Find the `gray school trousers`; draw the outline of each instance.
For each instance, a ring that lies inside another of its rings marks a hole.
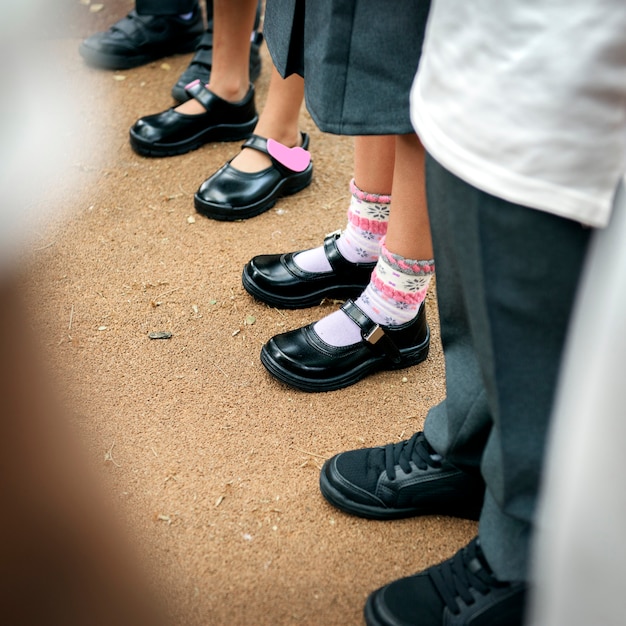
[[[530,540],[554,395],[570,314],[591,232],[580,223],[499,199],[464,182],[427,155],[426,173],[428,202],[437,271],[437,293],[446,370],[447,397],[428,412],[424,430],[428,442],[449,461],[469,471],[481,471],[486,483],[485,501],[479,524],[479,538],[488,562],[501,580],[526,580]]]

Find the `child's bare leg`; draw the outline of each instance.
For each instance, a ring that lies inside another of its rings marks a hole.
[[[213,0],[214,28],[214,44],[212,69],[208,89],[226,101],[237,102],[244,98],[250,86],[249,73],[250,35],[254,25],[257,4],[257,0]],[[204,107],[197,101],[193,99],[182,104],[175,109],[179,112],[191,115],[205,113]]]
[[[283,79],[275,68],[273,68],[266,102],[255,129],[254,133],[265,138],[271,138],[289,147],[300,145],[301,141],[299,126],[300,111],[304,95],[304,83],[303,78],[295,74]],[[270,157],[256,150],[245,148],[231,161],[231,165],[240,171],[249,172],[255,172],[263,170],[271,165]]]

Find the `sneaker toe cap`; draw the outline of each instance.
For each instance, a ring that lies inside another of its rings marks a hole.
[[[384,503],[376,494],[377,477],[363,472],[363,455],[367,454],[368,450],[357,450],[337,455],[328,460],[324,465],[322,470],[329,486],[337,493],[337,497],[353,503],[379,507],[385,507]]]

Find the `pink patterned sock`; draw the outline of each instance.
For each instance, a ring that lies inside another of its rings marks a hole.
[[[382,240],[380,250],[380,256],[368,286],[355,302],[374,322],[386,326],[397,326],[408,322],[415,318],[426,295],[429,283],[435,268],[434,260],[410,260],[390,253]],[[339,310],[317,322],[313,328],[323,341],[338,348],[359,342],[361,338],[360,329],[349,317]]]
[[[389,213],[390,195],[370,194],[359,189],[352,180],[349,185],[352,196],[347,216],[349,221],[337,241],[338,248],[342,256],[349,261],[355,263],[375,262],[378,258],[380,241],[386,232]],[[333,271],[324,253],[324,246],[300,252],[294,258],[294,262],[304,271],[320,273]]]

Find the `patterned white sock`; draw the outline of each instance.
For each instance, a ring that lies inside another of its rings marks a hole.
[[[434,260],[412,260],[390,253],[385,246],[383,238],[380,248],[380,255],[369,284],[354,303],[376,323],[386,326],[397,326],[408,322],[415,318],[427,293],[429,283],[435,268]],[[314,329],[321,339],[331,345],[338,347],[354,344],[361,340],[360,328],[346,315],[340,309],[315,324]]]
[[[349,185],[352,196],[347,216],[349,221],[337,241],[338,248],[342,256],[347,260],[354,263],[361,263],[374,262],[378,259],[380,241],[386,233],[389,216],[390,195],[370,194],[359,189],[352,180]],[[333,271],[324,253],[324,246],[300,252],[294,258],[294,262],[304,271],[320,273]]]

